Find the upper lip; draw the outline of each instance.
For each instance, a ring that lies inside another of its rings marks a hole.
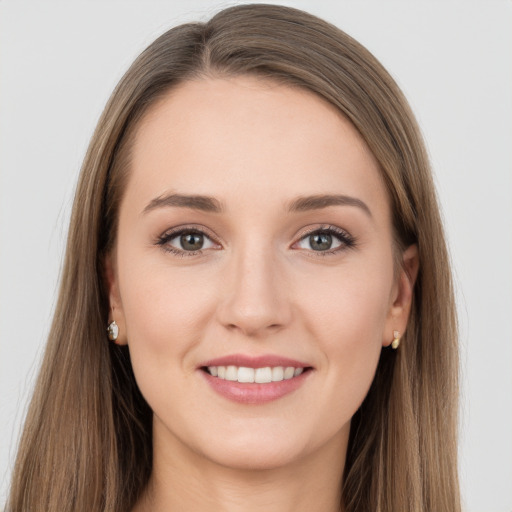
[[[274,367],[290,367],[301,368],[312,367],[310,365],[294,359],[272,354],[266,354],[258,356],[250,356],[242,354],[232,354],[208,360],[202,363],[199,367],[218,366],[232,366],[253,368]]]

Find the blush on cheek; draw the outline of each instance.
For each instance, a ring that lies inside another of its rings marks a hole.
[[[330,287],[330,293],[322,295],[318,294],[303,307],[304,317],[308,323],[308,328],[313,334],[326,357],[326,363],[336,376],[333,381],[334,387],[341,387],[348,407],[344,414],[353,414],[365,397],[373,379],[382,348],[382,336],[387,310],[387,302],[389,291],[383,279],[366,281],[367,274],[361,273],[360,275],[347,277],[343,280],[343,286]]]
[[[205,329],[212,306],[207,293],[200,294],[202,286],[189,286],[190,293],[183,293],[187,288],[169,284],[163,279],[157,279],[152,281],[147,280],[143,286],[135,287],[127,293],[129,297],[126,318],[130,343],[142,344],[151,351],[152,357],[164,357],[170,354],[176,355],[180,353],[180,345],[185,350],[193,344]]]

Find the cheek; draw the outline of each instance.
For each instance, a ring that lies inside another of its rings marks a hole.
[[[190,407],[190,399],[186,393],[169,391],[187,389],[193,395],[197,385],[194,375],[195,369],[192,358],[195,348],[200,346],[212,314],[214,302],[213,298],[215,285],[214,280],[204,281],[197,271],[187,271],[172,269],[165,265],[151,264],[142,265],[134,259],[120,266],[120,282],[125,284],[121,290],[131,362],[138,386],[145,398],[157,415],[166,415],[168,411],[185,410]]]
[[[303,314],[307,314],[311,324],[311,328],[318,327],[326,334],[322,337],[339,346],[357,345],[371,341],[380,343],[384,324],[390,305],[390,296],[393,279],[392,264],[387,262],[388,258],[383,258],[382,262],[374,261],[368,264],[365,263],[343,266],[330,272],[319,273],[315,276],[314,285],[306,287],[296,294],[303,297]]]
[[[317,275],[314,287],[309,287],[306,294],[303,289],[301,313],[305,327],[316,341],[323,357],[333,389],[344,390],[356,399],[354,403],[363,399],[371,383],[379,359],[390,302],[390,295],[393,279],[392,261],[391,256],[379,262],[375,261],[370,264],[348,266],[326,276]]]
[[[167,355],[179,355],[184,353],[200,341],[201,334],[204,330],[211,316],[214,304],[212,297],[215,292],[215,278],[204,279],[193,267],[176,270],[164,264],[146,264],[142,269],[135,259],[121,262],[120,282],[124,284],[121,290],[128,340],[133,359],[137,359],[135,353],[146,359],[151,357],[157,360]]]

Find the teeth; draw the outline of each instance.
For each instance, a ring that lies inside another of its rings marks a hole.
[[[287,380],[293,378],[295,369],[294,367],[286,367],[286,368],[284,371],[284,379]]]
[[[247,383],[253,383],[255,379],[255,370],[252,368],[251,368],[242,367],[238,368],[238,382]]]
[[[283,367],[275,367],[273,368],[272,369],[272,381],[276,382],[277,381],[282,381],[284,377],[284,371]]]
[[[257,383],[265,383],[272,382],[272,371],[270,367],[267,367],[263,368],[259,368],[255,370],[255,377],[254,381]]]
[[[225,375],[225,379],[228,380],[232,381],[236,381],[238,377],[238,374],[237,367],[233,366],[227,366]]]
[[[231,381],[237,381],[243,383],[264,383],[277,382],[299,376],[303,373],[304,368],[286,367],[269,367],[257,368],[239,367],[231,366],[209,366],[208,371],[212,376]]]

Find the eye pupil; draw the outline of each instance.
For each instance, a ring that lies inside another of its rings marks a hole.
[[[317,233],[310,236],[309,239],[311,248],[316,251],[321,251],[330,249],[332,244],[332,236],[328,234],[324,233]]]
[[[204,236],[199,233],[189,233],[181,235],[180,240],[182,246],[184,250],[188,250],[192,251],[201,249],[203,245],[204,241]]]

